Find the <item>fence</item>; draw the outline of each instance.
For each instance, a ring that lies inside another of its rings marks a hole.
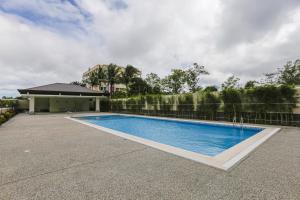
[[[106,102],[106,104],[102,105],[101,110],[116,113],[118,113],[144,115],[165,117],[182,118],[190,119],[207,120],[224,121],[233,122],[234,119],[238,122],[257,124],[274,125],[291,126],[295,126],[300,127],[300,114],[295,114],[291,112],[274,112],[266,110],[267,111],[261,110],[251,111],[243,109],[235,109],[240,106],[233,105],[231,111],[224,112],[224,105],[218,105],[218,109],[214,110],[213,105],[209,103],[209,106],[213,109],[204,111],[198,107],[191,104],[184,104],[175,106],[173,105],[164,105],[157,106],[157,104],[150,105],[149,103],[146,107],[144,104],[126,104],[126,102],[121,105],[119,101],[117,104]],[[247,106],[243,105],[243,108],[247,108]],[[278,107],[278,104],[275,105]]]

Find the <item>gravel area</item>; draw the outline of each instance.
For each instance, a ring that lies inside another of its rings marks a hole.
[[[0,200],[15,199],[51,199],[55,200],[62,199],[226,199],[230,200],[251,199],[300,199],[300,128],[286,127],[254,151],[245,159],[231,170],[227,172],[198,163],[131,141],[109,134],[64,118],[66,114],[31,115],[19,114],[0,127]]]

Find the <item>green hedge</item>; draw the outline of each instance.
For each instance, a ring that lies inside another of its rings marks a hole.
[[[158,110],[165,111],[172,111],[189,112],[194,111],[213,116],[218,111],[230,114],[231,115],[235,113],[248,112],[259,113],[282,112],[286,112],[290,113],[296,104],[295,90],[293,86],[283,85],[279,86],[269,85],[264,85],[246,89],[227,88],[220,92],[205,91],[201,91],[193,94],[191,93],[176,95],[149,95],[118,99],[111,99],[111,107],[112,111],[125,110],[150,110],[154,111]]]
[[[16,114],[14,111],[7,111],[1,114],[0,115],[0,125],[7,121],[11,118]]]
[[[0,108],[3,107],[15,107],[17,104],[17,100],[10,100],[4,99],[0,99]]]

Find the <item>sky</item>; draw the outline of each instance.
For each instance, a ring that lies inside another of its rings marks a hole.
[[[123,66],[130,64],[142,70],[144,76],[152,71],[162,77],[168,74],[174,68],[184,68],[195,62],[204,66],[211,73],[201,79],[201,85],[219,85],[230,76],[234,75],[240,78],[242,83],[248,80],[259,80],[264,73],[272,72],[286,63],[300,58],[300,0],[294,0],[162,0],[52,0],[0,0],[0,96],[15,96],[19,94],[16,89],[30,87],[57,82],[68,82],[81,80],[82,73],[95,64],[106,64],[113,63]]]

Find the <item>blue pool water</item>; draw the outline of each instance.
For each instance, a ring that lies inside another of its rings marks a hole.
[[[195,152],[209,156],[214,156],[252,136],[261,131],[263,129],[257,128],[246,128],[235,127],[228,125],[211,124],[192,122],[177,121],[138,117],[119,115],[106,115],[104,116],[96,116],[80,117],[80,119],[93,124],[119,131],[132,135],[157,142]]]

